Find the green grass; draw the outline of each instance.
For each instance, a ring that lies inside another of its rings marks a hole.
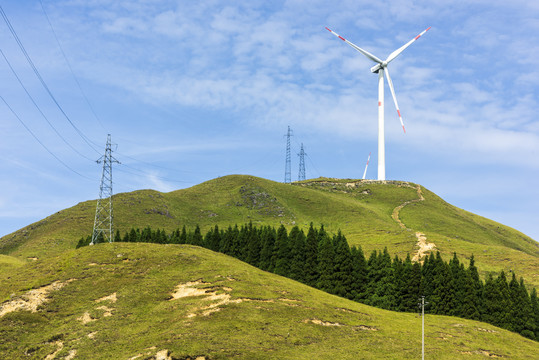
[[[147,358],[166,348],[174,358],[204,356],[208,359],[414,359],[420,358],[421,340],[421,319],[415,314],[392,312],[374,308],[330,295],[282,277],[259,270],[230,257],[193,246],[115,243],[92,246],[68,251],[50,258],[29,262],[12,274],[0,273],[0,299],[7,300],[24,295],[29,290],[56,282],[72,280],[60,289],[49,294],[49,301],[40,306],[39,312],[17,311],[0,318],[0,351],[4,359],[43,359],[58,349],[57,340],[64,344],[55,358],[63,358],[75,350],[77,359],[127,359],[141,354],[141,358]],[[426,358],[447,359],[484,359],[486,353],[509,359],[532,359],[537,351],[537,343],[510,332],[482,323],[450,317],[426,315]],[[206,316],[195,309],[217,303],[201,295],[170,299],[177,285],[200,281],[195,287],[217,295],[228,294],[232,302],[218,306],[219,310]],[[78,319],[86,312],[96,320],[84,324]],[[116,292],[117,301],[95,301]],[[107,317],[100,306],[106,306],[112,315]],[[324,321],[329,327],[312,321]]]
[[[265,224],[276,226],[283,224],[289,228],[295,225],[307,229],[311,221],[318,227],[323,224],[329,233],[343,232],[351,245],[361,245],[366,254],[387,247],[390,253],[403,258],[417,251],[415,231],[426,233],[428,242],[434,242],[447,261],[454,251],[462,258],[468,258],[473,252],[482,275],[502,270],[513,270],[531,286],[539,287],[539,243],[513,229],[454,207],[422,187],[425,201],[408,204],[400,211],[400,218],[410,230],[403,230],[391,217],[393,209],[404,202],[418,199],[416,184],[401,182],[380,182],[322,178],[289,184],[283,184],[251,176],[231,175],[208,181],[193,187],[168,193],[146,190],[114,195],[115,228],[123,233],[134,227],[173,230],[184,225],[193,229],[198,223],[204,233],[212,226],[226,227],[251,221],[257,225]],[[26,260],[30,257],[47,258],[73,248],[79,239],[92,233],[96,201],[87,201],[52,215],[45,219],[0,239],[0,253]]]
[[[12,271],[19,267],[24,265],[25,261],[21,260],[21,259],[10,256],[0,254],[0,273],[6,271]]]

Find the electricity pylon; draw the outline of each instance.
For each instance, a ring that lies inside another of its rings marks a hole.
[[[303,143],[301,143],[301,147],[300,152],[298,155],[300,158],[299,162],[299,166],[298,181],[301,181],[306,179],[305,168],[305,163],[304,156],[306,155],[304,151]]]
[[[288,130],[287,135],[285,135],[287,138],[286,156],[285,169],[285,178],[284,183],[291,183],[291,160],[290,139],[291,135],[292,137],[292,132],[290,128],[290,126],[288,126]]]
[[[90,245],[93,245],[98,242],[113,242],[114,240],[113,226],[112,179],[112,162],[120,163],[112,157],[111,140],[111,135],[108,133],[106,147],[104,156],[103,156],[95,162],[99,163],[103,162],[103,167],[100,188],[100,194],[97,203],[92,238]]]

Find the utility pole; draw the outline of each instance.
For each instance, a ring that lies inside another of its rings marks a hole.
[[[105,154],[95,162],[103,164],[102,176],[100,186],[100,194],[97,203],[92,238],[90,245],[93,245],[99,241],[108,242],[110,243],[114,241],[113,225],[112,180],[112,162],[120,163],[112,157],[111,140],[111,135],[108,133]]]
[[[285,178],[284,183],[291,183],[291,168],[290,137],[292,136],[292,132],[290,128],[290,126],[288,126],[288,130],[287,135],[285,135],[287,138],[286,156],[285,169]]]
[[[425,302],[425,296],[421,296],[420,300],[422,301],[418,304],[421,309],[422,325],[422,360],[424,360],[424,309],[428,302]]]
[[[301,181],[306,179],[305,170],[305,163],[304,156],[306,155],[304,151],[303,143],[301,143],[301,146],[300,153],[298,154],[300,158],[299,164],[299,168],[298,181]]]

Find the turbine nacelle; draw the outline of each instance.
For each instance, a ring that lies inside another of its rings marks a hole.
[[[377,73],[386,66],[382,65],[384,64],[377,64],[370,69],[372,73]]]

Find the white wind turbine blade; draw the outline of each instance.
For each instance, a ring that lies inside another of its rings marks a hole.
[[[366,177],[366,175],[370,159],[371,155],[371,153],[370,151],[368,158],[365,168],[364,173],[362,179],[364,180]]]
[[[351,42],[347,40],[338,34],[327,27],[325,27],[325,28],[340,39],[344,41],[356,50],[371,60],[380,64],[384,63],[383,62],[383,61],[367,51],[362,49]]]
[[[390,54],[386,60],[386,64],[390,63],[393,60],[408,47],[414,42],[418,39],[430,29],[432,27],[429,27],[407,43],[401,47]]]
[[[405,127],[404,126],[403,121],[399,108],[392,81],[387,67],[386,66],[385,71],[389,87],[394,101],[401,125],[403,129],[404,133],[406,133]]]

